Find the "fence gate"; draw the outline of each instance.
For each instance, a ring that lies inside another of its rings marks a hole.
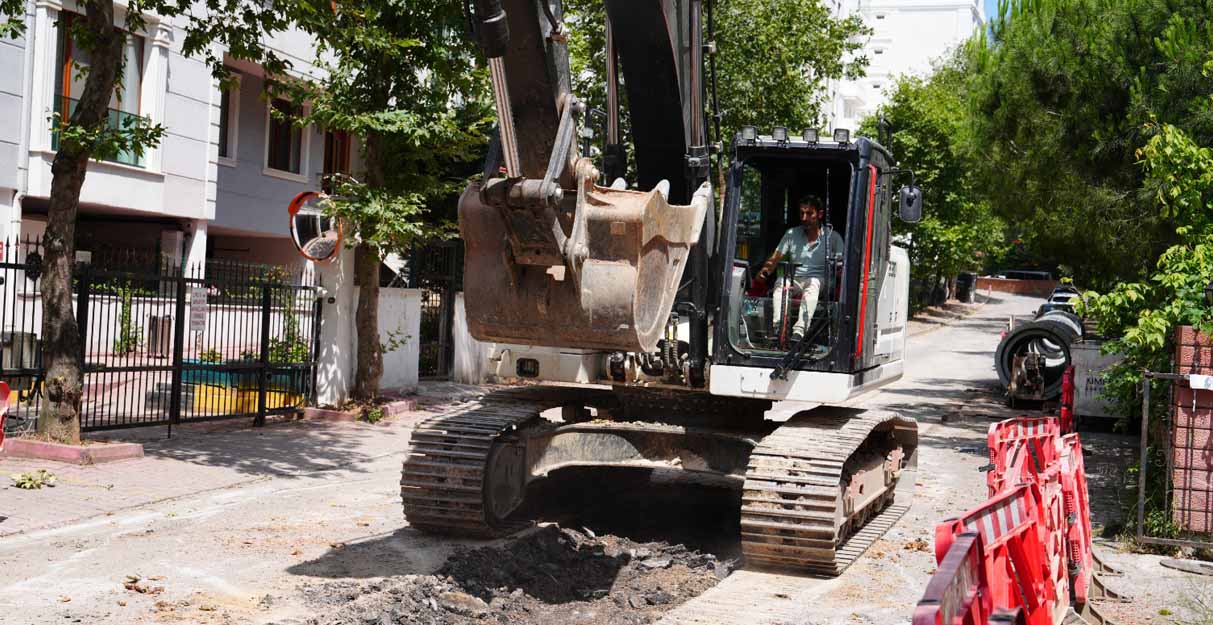
[[[451,376],[453,356],[452,327],[453,323],[455,293],[462,287],[463,249],[460,240],[427,246],[413,251],[409,265],[409,286],[421,290],[421,310],[419,348],[419,374],[420,378],[445,379]]]
[[[1213,366],[1200,362],[1200,350],[1194,329],[1182,326],[1177,333],[1181,345],[1177,350],[1176,367],[1186,373],[1168,373],[1144,371],[1141,386],[1142,405],[1137,478],[1137,517],[1136,538],[1140,543],[1199,549],[1213,549],[1213,460],[1207,450],[1212,444],[1209,431],[1199,426],[1208,423],[1213,410],[1213,392],[1202,380],[1213,373]],[[1170,382],[1169,392],[1161,399],[1168,405],[1169,418],[1156,430],[1151,423],[1153,402],[1159,402],[1158,396],[1151,397],[1155,380]]]
[[[214,262],[185,271],[156,259],[98,258],[94,252],[93,263],[78,265],[74,284],[75,310],[83,345],[84,389],[81,414],[82,431],[90,431],[244,417],[261,424],[266,415],[291,412],[314,400],[321,305],[314,283],[281,267]],[[19,427],[32,427],[40,405],[44,370],[40,359],[41,303],[38,287],[42,252],[35,241],[5,248],[0,268],[0,323],[5,330],[0,340],[0,380],[8,381],[19,397],[12,412]]]

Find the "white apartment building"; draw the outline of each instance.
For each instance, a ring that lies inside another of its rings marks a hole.
[[[110,116],[114,123],[130,115],[144,116],[167,129],[159,146],[141,155],[124,154],[112,161],[91,161],[82,191],[76,243],[80,252],[137,248],[193,266],[210,259],[277,264],[302,263],[289,238],[286,205],[297,192],[318,188],[324,171],[349,171],[351,152],[349,138],[311,128],[299,129],[269,116],[270,106],[289,111],[289,103],[264,96],[261,68],[247,63],[230,63],[239,78],[235,90],[223,92],[203,61],[182,55],[183,31],[170,20],[148,16],[145,30],[128,37],[123,93],[112,98]],[[74,46],[64,23],[83,13],[73,0],[30,0],[27,4],[25,36],[16,40],[0,40],[0,238],[40,237],[44,230],[56,143],[49,117],[68,114],[84,82],[70,70],[73,62],[87,65],[87,56]],[[313,44],[305,34],[288,31],[272,38],[268,44],[287,58],[301,75],[315,75]],[[116,7],[115,26],[123,25],[122,7]]]
[[[984,8],[979,0],[839,0],[831,5],[837,16],[860,15],[873,32],[863,50],[871,62],[864,77],[857,80],[835,81],[829,88],[826,114],[830,128],[856,129],[863,118],[875,112],[884,101],[886,92],[899,75],[928,75],[933,62],[964,41],[985,24]]]

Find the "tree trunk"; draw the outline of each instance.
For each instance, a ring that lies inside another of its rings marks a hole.
[[[353,396],[357,401],[372,401],[378,396],[380,382],[383,371],[383,357],[379,334],[378,318],[379,272],[380,259],[376,248],[363,241],[355,247],[355,273],[359,291],[355,320],[358,347]],[[383,142],[381,134],[370,132],[366,138],[366,184],[373,188],[382,188],[384,183]]]
[[[43,304],[42,340],[42,361],[46,369],[44,390],[45,398],[38,422],[38,432],[56,441],[76,444],[80,442],[80,409],[83,392],[82,347],[72,300],[75,228],[81,189],[94,146],[64,139],[52,163],[52,176],[47,225],[43,241],[44,269],[40,285]],[[70,126],[97,129],[108,122],[108,104],[114,88],[125,37],[113,28],[113,3],[108,0],[95,0],[86,4],[86,25],[93,35],[96,48],[91,51],[91,64],[79,102],[69,121]]]
[[[355,320],[357,339],[357,358],[353,396],[357,401],[371,401],[378,396],[380,380],[383,372],[382,348],[379,339],[378,324],[379,267],[380,261],[376,248],[364,243],[356,245],[354,263],[356,277],[359,289]]]

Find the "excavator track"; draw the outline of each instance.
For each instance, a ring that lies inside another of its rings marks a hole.
[[[405,516],[411,526],[426,532],[473,537],[498,537],[525,527],[526,522],[494,519],[490,511],[490,479],[485,475],[495,440],[539,420],[542,412],[571,400],[584,401],[597,395],[584,389],[537,386],[502,389],[483,396],[452,411],[423,421],[412,433],[410,451],[403,464],[401,484],[401,496]]]
[[[741,541],[748,568],[779,569],[825,576],[838,576],[907,511],[914,484],[916,423],[893,412],[821,408],[796,416],[761,439],[749,458],[742,494]],[[425,532],[472,537],[498,537],[521,529],[528,523],[493,514],[495,476],[488,474],[494,450],[509,446],[497,444],[527,428],[545,427],[542,411],[567,404],[611,404],[611,392],[559,387],[525,387],[495,391],[452,411],[423,421],[413,432],[411,448],[402,468],[401,492],[404,512],[409,524]],[[848,478],[858,454],[881,458],[895,446],[893,431],[898,431],[907,458],[895,483],[861,509],[842,514]]]
[[[914,486],[916,462],[916,423],[893,412],[820,408],[793,418],[762,440],[751,455],[743,488],[741,519],[742,548],[748,567],[793,570],[821,576],[838,576],[895,523],[909,508]],[[894,485],[865,508],[842,516],[838,509],[843,506],[848,460],[866,444],[872,445],[872,433],[892,429],[911,431],[914,447],[905,450],[907,460]]]

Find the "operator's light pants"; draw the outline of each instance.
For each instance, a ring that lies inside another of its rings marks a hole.
[[[818,301],[821,284],[821,278],[806,278],[780,279],[773,293],[774,325],[777,335],[790,338],[794,334],[804,335],[809,326]],[[793,297],[800,294],[799,310],[797,317],[792,326],[785,336],[783,326],[784,303],[785,291],[788,298],[787,306],[790,311],[795,305]]]

